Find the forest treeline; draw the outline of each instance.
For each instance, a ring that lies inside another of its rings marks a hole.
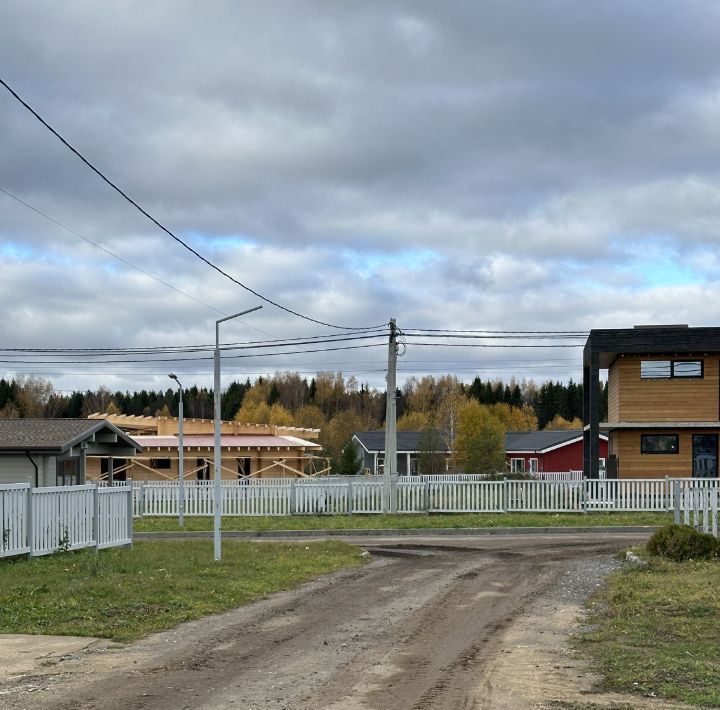
[[[539,385],[532,380],[483,380],[477,377],[468,385],[452,375],[412,377],[396,392],[399,430],[436,430],[443,433],[462,457],[462,441],[474,436],[473,429],[491,422],[498,431],[578,428],[582,426],[583,387],[571,380],[567,383],[548,381]],[[279,372],[270,377],[231,383],[222,396],[222,418],[252,423],[268,423],[321,429],[320,440],[326,454],[336,462],[353,432],[384,428],[386,394],[339,372],[319,372],[310,380],[292,372]],[[106,387],[67,394],[56,391],[50,381],[33,375],[9,380],[0,379],[0,418],[24,417],[65,418],[84,417],[96,412],[144,415],[177,416],[179,397],[177,389],[113,392]],[[184,390],[184,413],[186,417],[211,419],[213,415],[213,390],[192,386]],[[601,418],[605,418],[607,409],[607,390],[601,383],[603,407]]]

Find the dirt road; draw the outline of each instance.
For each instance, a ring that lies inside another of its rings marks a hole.
[[[642,539],[642,535],[586,535],[375,541],[363,537],[362,544],[373,553],[374,561],[364,568],[331,576],[244,608],[179,627],[127,647],[91,646],[88,650],[48,664],[21,678],[0,680],[0,708],[90,709],[94,708],[176,710],[185,708],[263,710],[396,710],[545,707],[545,701],[584,693],[593,679],[564,649],[565,628],[573,623],[581,603],[614,564],[613,553]]]

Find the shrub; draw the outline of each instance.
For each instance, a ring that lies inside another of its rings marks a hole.
[[[708,559],[720,556],[720,541],[708,534],[699,532],[690,526],[673,524],[664,527],[655,532],[648,542],[647,549],[650,554],[663,556],[675,561],[679,561],[691,559]]]

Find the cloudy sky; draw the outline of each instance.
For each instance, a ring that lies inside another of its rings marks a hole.
[[[656,323],[720,324],[720,5],[714,2],[664,0],[589,2],[546,0],[296,2],[34,2],[6,0],[0,6],[0,76],[100,169],[189,245],[242,283],[283,305],[326,323],[356,327],[377,325],[395,317],[402,329],[574,330]],[[53,219],[54,223],[0,191],[0,340],[5,348],[138,347],[212,343],[216,319],[262,302],[204,264],[143,217],[76,158],[0,86],[0,187]],[[461,377],[580,378],[581,349],[424,347],[409,340],[398,377],[455,372]],[[184,384],[211,384],[211,362],[32,364],[26,361],[0,364],[3,374],[40,373],[61,389],[166,387],[169,368],[183,374]],[[381,387],[387,347],[226,361],[224,379],[284,370],[339,370]],[[333,331],[265,304],[262,310],[222,328],[224,342],[322,335]]]

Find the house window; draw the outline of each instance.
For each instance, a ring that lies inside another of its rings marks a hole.
[[[525,473],[525,458],[511,458],[510,463],[510,469],[512,473]]]
[[[687,361],[673,361],[673,377],[680,378],[703,378],[703,360],[689,360]]]
[[[641,361],[641,379],[659,379],[682,378],[703,378],[703,360],[648,360],[646,361]]]
[[[641,453],[646,454],[677,454],[679,450],[679,438],[677,434],[643,434],[641,437]]]
[[[536,458],[530,458],[529,461],[529,474],[533,474],[537,473],[539,468],[538,463],[538,459]]]
[[[384,467],[384,456],[378,456],[377,459],[376,473],[379,474],[383,473]]]
[[[167,458],[152,458],[150,461],[150,467],[154,469],[171,469],[171,459]]]
[[[71,486],[79,484],[80,465],[80,461],[79,457],[72,457],[70,458],[61,458],[57,459],[56,468],[56,485],[61,486]]]

